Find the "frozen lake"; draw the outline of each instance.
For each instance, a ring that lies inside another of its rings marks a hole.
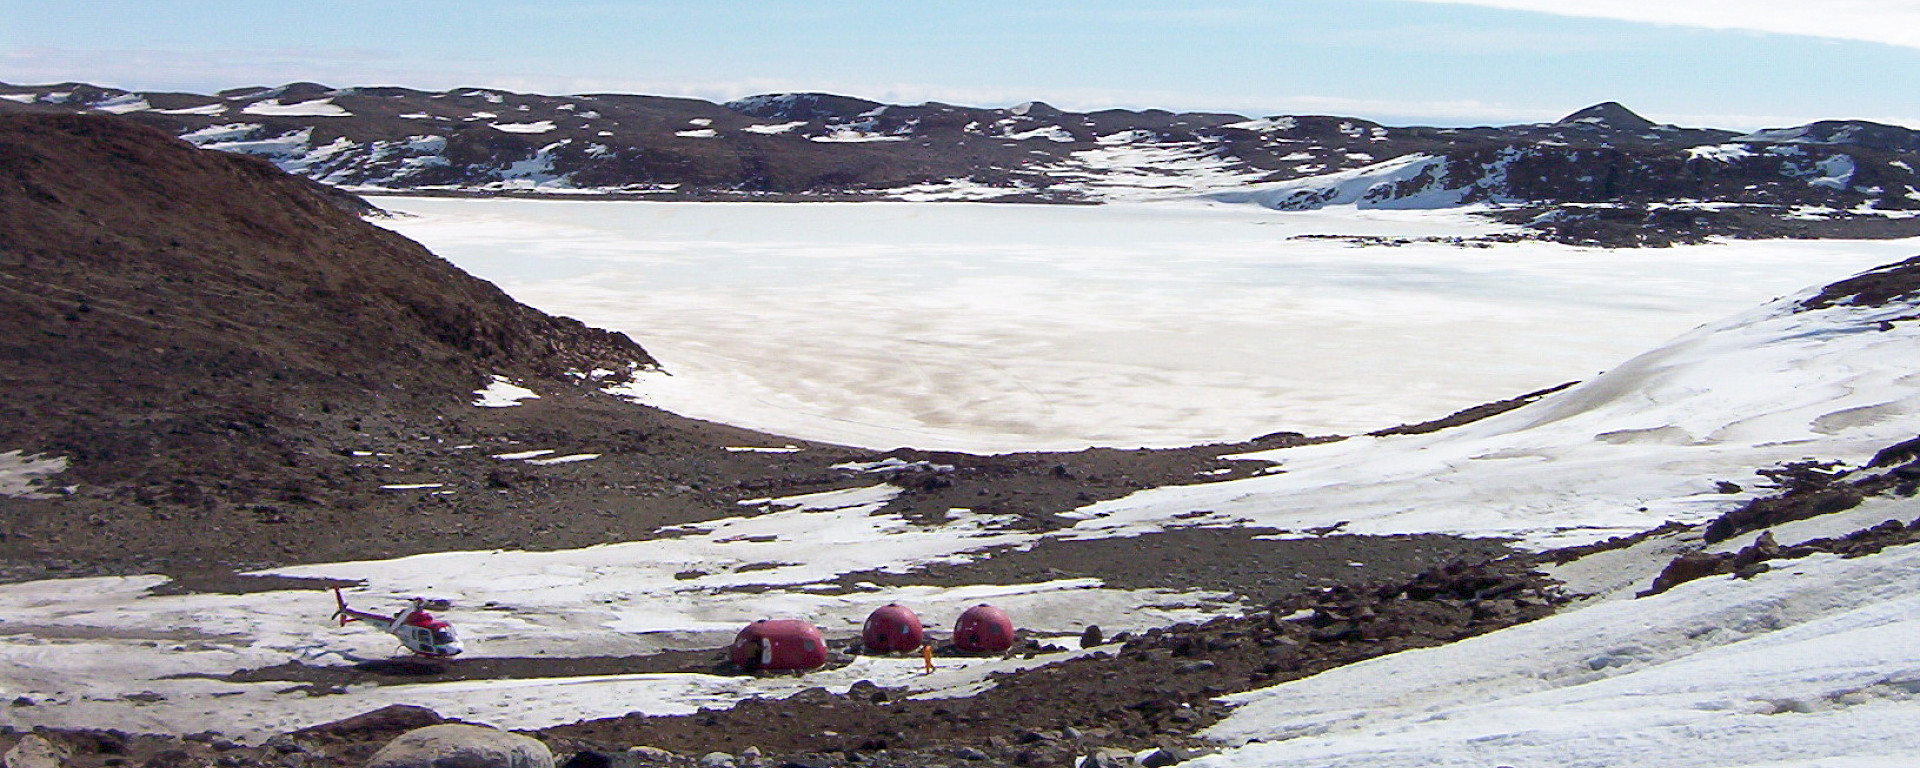
[[[635,389],[641,399],[679,413],[797,437],[883,448],[903,445],[982,452],[1110,446],[1164,446],[1243,439],[1275,431],[1352,433],[1412,422],[1594,374],[1690,328],[1787,293],[1913,255],[1914,241],[1749,242],[1625,251],[1524,243],[1475,248],[1436,243],[1369,245],[1299,235],[1455,236],[1498,230],[1455,212],[1336,211],[1281,213],[1255,207],[1185,202],[1077,207],[942,203],[782,204],[430,199],[381,197],[376,204],[409,215],[381,222],[531,305],[630,335],[661,360],[671,376],[651,376]]]

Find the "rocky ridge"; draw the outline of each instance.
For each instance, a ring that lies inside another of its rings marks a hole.
[[[1712,237],[1895,237],[1918,233],[1920,135],[1910,129],[1861,121],[1829,121],[1751,133],[1658,124],[1610,101],[1547,123],[1472,128],[1392,127],[1357,118],[1115,110],[1069,113],[1038,102],[998,110],[945,104],[895,105],[820,93],[769,94],[727,102],[620,94],[542,95],[478,88],[431,92],[392,87],[340,88],[304,83],[197,94],[134,92],[73,83],[41,86],[0,85],[0,111],[122,114],[209,148],[265,157],[291,173],[356,191],[449,194],[533,194],[664,199],[969,200],[1076,203],[1204,194],[1294,210],[1337,204],[1409,208],[1479,204],[1503,207],[1498,216],[1553,240],[1604,245],[1663,245]]]

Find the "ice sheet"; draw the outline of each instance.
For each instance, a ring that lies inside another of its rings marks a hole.
[[[1460,408],[1588,377],[1694,326],[1786,293],[1912,254],[1913,242],[1751,242],[1619,252],[1530,243],[1468,248],[1439,243],[1365,245],[1298,235],[1465,237],[1497,228],[1458,211],[1332,211],[1282,213],[1235,205],[1136,204],[1083,207],[964,204],[699,204],[379,198],[384,207],[414,215],[384,222],[534,306],[628,333],[650,350],[672,375],[644,377],[632,394],[678,413],[799,437],[883,448],[901,445],[986,452],[1110,445],[1161,446],[1241,439],[1276,431],[1353,433],[1433,418]]]

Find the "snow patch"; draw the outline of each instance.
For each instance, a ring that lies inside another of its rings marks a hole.
[[[1806,182],[1814,186],[1821,186],[1843,191],[1850,185],[1857,168],[1854,158],[1844,153],[1825,158],[1814,166],[1815,175]]]
[[[859,128],[847,126],[834,126],[826,134],[808,137],[811,141],[826,143],[850,143],[871,142],[906,141],[909,137],[879,133]]]
[[[253,123],[231,123],[229,124],[210,125],[181,135],[180,138],[203,148],[209,148],[210,146],[238,140],[260,129],[262,125]]]
[[[1253,203],[1272,209],[1296,211],[1350,205],[1363,209],[1425,209],[1455,207],[1465,203],[1472,187],[1446,187],[1443,181],[1447,165],[1445,158],[1420,153],[1350,170],[1295,179],[1236,190],[1209,192],[1204,197],[1224,203]]]
[[[1599,603],[1453,644],[1376,658],[1275,687],[1227,697],[1238,708],[1204,735],[1245,746],[1192,762],[1195,768],[1244,768],[1304,764],[1334,768],[1409,768],[1448,765],[1564,765],[1675,768],[1681,766],[1900,765],[1920,746],[1910,724],[1920,687],[1920,657],[1909,640],[1920,628],[1920,547],[1906,546],[1856,560],[1822,556],[1783,563],[1747,582],[1723,575],[1694,581],[1652,598]],[[1920,510],[1903,501],[1907,517]]]
[[[1687,149],[1689,159],[1699,159],[1725,163],[1740,159],[1756,156],[1750,147],[1744,144],[1736,143],[1694,147]]]
[[[1291,131],[1297,127],[1297,119],[1290,116],[1272,116],[1228,124],[1221,127],[1238,129],[1264,133]]]
[[[590,461],[598,458],[603,454],[595,453],[581,453],[543,458],[533,458],[525,460],[525,464],[540,466],[545,466]]]
[[[1023,131],[1003,131],[1000,137],[1012,140],[1021,141],[1036,139],[1044,139],[1058,143],[1072,143],[1078,140],[1070,132],[1062,127],[1055,125],[1039,127]]]
[[[100,101],[90,105],[91,109],[112,114],[127,114],[151,109],[151,104],[142,96],[130,93]]]
[[[42,455],[28,455],[20,450],[0,452],[0,496],[15,498],[54,498],[57,494],[49,493],[42,487],[48,478],[65,471],[69,464],[66,457],[46,457]]]
[[[353,113],[333,103],[331,97],[291,104],[283,104],[276,98],[250,104],[241,110],[243,114],[289,117],[350,117]]]
[[[912,472],[917,473],[949,473],[955,471],[955,466],[923,460],[912,462],[907,462],[898,458],[890,457],[879,461],[869,462],[852,462],[830,465],[831,469],[867,474],[878,473]]]
[[[794,121],[780,124],[758,124],[746,126],[741,130],[750,133],[768,135],[774,135],[788,133],[796,129],[807,125],[807,121]]]
[[[537,134],[549,132],[556,129],[555,123],[550,120],[541,120],[536,122],[518,123],[490,123],[489,127],[505,133],[522,134]]]
[[[199,106],[174,109],[159,109],[151,110],[157,114],[178,115],[213,116],[225,114],[229,109],[228,105],[219,103],[212,103]]]
[[[523,400],[539,399],[539,395],[532,390],[515,384],[505,376],[494,375],[490,384],[486,387],[474,391],[476,398],[473,402],[473,406],[494,408],[519,406]]]

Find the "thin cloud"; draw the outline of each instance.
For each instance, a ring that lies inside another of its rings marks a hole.
[[[1597,0],[1572,4],[1563,0],[1412,0],[1437,4],[1470,5],[1551,14],[1715,29],[1738,30],[1871,42],[1920,49],[1920,1],[1912,0],[1739,0]]]

